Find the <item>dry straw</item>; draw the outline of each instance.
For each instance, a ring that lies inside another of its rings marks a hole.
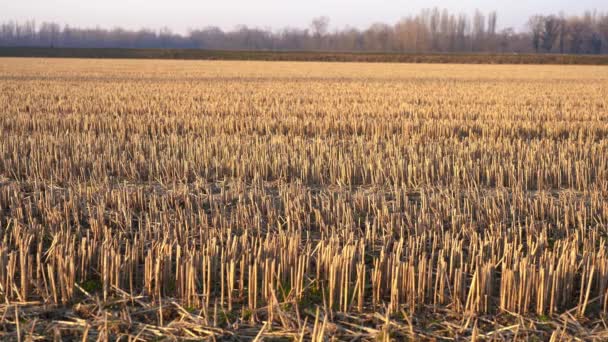
[[[182,339],[225,338],[265,339],[282,336],[293,340],[362,339],[526,339],[532,336],[556,340],[608,338],[604,317],[608,309],[608,259],[606,248],[608,213],[608,71],[600,67],[370,65],[298,63],[36,60],[0,60],[0,298],[3,302],[0,338],[20,339],[54,335],[59,338],[148,340],[166,337]]]

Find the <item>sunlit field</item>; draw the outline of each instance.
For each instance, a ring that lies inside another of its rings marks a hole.
[[[0,340],[52,339],[145,341],[163,339],[300,340],[535,340],[608,340],[608,66],[537,66],[418,64],[39,59],[0,59],[0,303]]]

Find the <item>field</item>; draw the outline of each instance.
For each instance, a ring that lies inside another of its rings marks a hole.
[[[31,47],[0,47],[0,57],[79,58],[149,59],[207,60],[271,61],[306,61],[329,62],[415,63],[446,63],[469,64],[542,64],[565,65],[608,65],[608,55],[539,54],[497,53],[397,53],[375,52],[329,52],[307,51],[249,51],[227,50],[181,49],[138,49],[116,48],[65,48]]]
[[[50,59],[0,58],[0,303],[0,340],[126,340],[371,340],[608,340],[608,66],[485,65]]]

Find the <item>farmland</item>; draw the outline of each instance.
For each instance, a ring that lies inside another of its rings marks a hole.
[[[184,60],[224,60],[247,61],[289,61],[332,62],[398,63],[438,63],[475,64],[542,64],[565,65],[608,65],[608,55],[545,54],[517,53],[425,53],[367,52],[279,51],[223,50],[191,49],[164,49],[120,48],[84,48],[10,47],[0,46],[0,57],[74,58],[153,59]]]
[[[608,128],[608,68],[604,66],[309,63],[299,62],[43,59],[0,58],[0,307],[0,339],[128,340],[191,339],[381,340],[531,340],[608,340]]]

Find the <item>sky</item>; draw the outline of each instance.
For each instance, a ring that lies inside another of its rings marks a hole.
[[[597,10],[601,12],[608,12],[608,0],[539,0],[533,1],[513,0],[509,1],[487,0],[444,0],[440,1],[426,0],[227,0],[212,1],[206,0],[174,0],[170,1],[132,0],[0,0],[0,22],[13,20],[20,21],[32,19],[39,23],[49,21],[80,27],[99,27],[110,28],[118,26],[129,29],[149,28],[156,29],[166,26],[178,33],[186,33],[190,29],[214,26],[229,30],[241,24],[252,27],[276,29],[287,27],[307,28],[312,18],[323,15],[330,17],[330,29],[343,28],[347,26],[365,28],[376,22],[394,23],[404,16],[418,13],[420,9],[433,7],[446,8],[451,12],[472,14],[477,8],[483,12],[497,11],[499,28],[512,27],[518,30],[523,29],[529,16],[540,13],[546,14],[563,12],[567,14],[581,14],[586,10]]]

